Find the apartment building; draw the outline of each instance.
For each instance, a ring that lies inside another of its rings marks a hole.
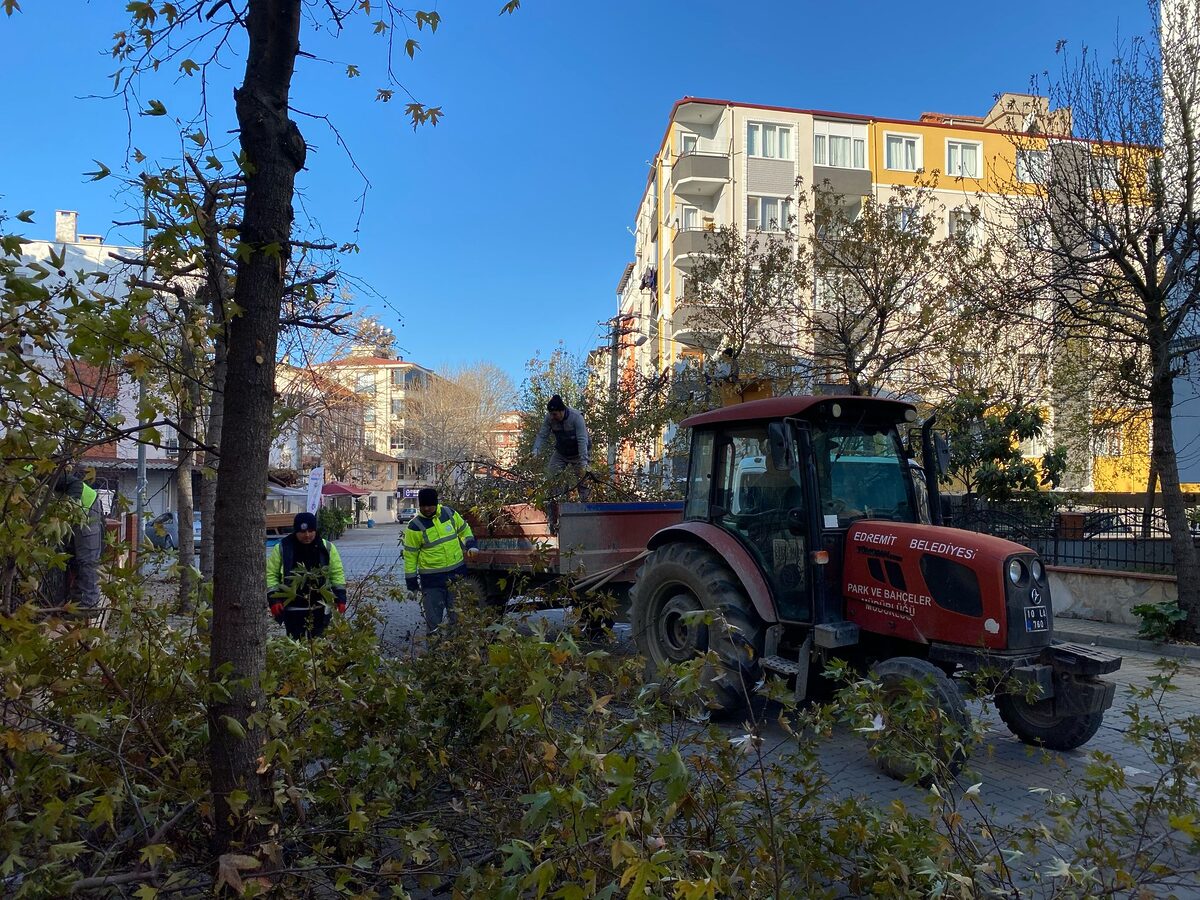
[[[378,478],[384,477],[384,467],[398,475],[391,492],[393,496],[412,499],[428,478],[428,464],[418,438],[407,425],[407,408],[413,397],[434,375],[432,371],[416,363],[396,357],[389,348],[354,346],[346,356],[314,367],[324,376],[357,395],[362,412],[363,437],[366,447],[380,456],[368,457],[375,464]],[[384,490],[372,490],[376,511],[388,508]]]
[[[688,274],[708,247],[709,232],[730,225],[742,232],[784,233],[798,211],[798,190],[821,186],[842,197],[850,217],[868,196],[885,204],[896,186],[912,186],[937,171],[932,200],[944,211],[938,238],[982,228],[995,211],[989,201],[1048,182],[1053,135],[1071,135],[1070,110],[1051,110],[1045,97],[1003,93],[984,115],[922,114],[916,121],[686,96],[673,106],[634,217],[634,262],[625,266],[618,288],[617,317],[623,332],[645,335],[645,342],[621,341],[621,365],[648,371],[680,370],[701,353],[689,328],[690,313],[685,301]],[[1148,460],[1145,431],[1131,426],[1106,447],[1095,447],[1097,456],[1079,486],[1106,490],[1141,489]],[[1051,360],[1029,358],[1028,381],[1042,385],[1052,420],[1058,409],[1049,389]],[[1056,152],[1052,165],[1059,166],[1073,154],[1090,150],[1065,140],[1063,153]],[[810,360],[820,352],[810,343],[795,351]],[[795,241],[808,239],[802,226],[794,230]],[[1119,464],[1103,454],[1119,449]],[[1030,446],[1027,453],[1039,456],[1043,448]]]

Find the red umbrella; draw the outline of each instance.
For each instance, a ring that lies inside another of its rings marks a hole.
[[[321,492],[323,496],[349,496],[356,497],[369,495],[371,491],[356,485],[334,481],[323,485]]]

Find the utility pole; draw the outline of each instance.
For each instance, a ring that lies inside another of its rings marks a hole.
[[[609,387],[610,406],[615,415],[618,399],[618,391],[617,387],[618,375],[618,359],[621,332],[617,323],[618,319],[615,317],[610,320],[611,332],[609,371],[610,382]],[[608,439],[608,458],[609,478],[615,471],[616,467],[617,445],[615,430]]]
[[[144,515],[146,500],[147,473],[146,464],[146,449],[143,430],[145,426],[144,409],[146,398],[146,379],[144,374],[138,376],[138,393],[137,406],[138,428],[136,489],[135,504],[136,526],[134,557],[140,571],[145,529]],[[147,281],[148,251],[148,212],[149,200],[148,191],[144,194],[143,217],[142,266],[142,280]],[[192,527],[191,522],[184,523],[178,522],[176,528]]]
[[[632,315],[618,315],[607,321],[610,326],[609,395],[610,405],[615,415],[619,399],[618,383],[619,377],[619,355],[622,344],[621,338],[633,333],[633,328],[620,324],[622,320],[634,318]],[[617,441],[615,431],[608,439],[608,464],[610,475],[616,470]],[[647,340],[647,335],[639,334],[633,341],[633,347],[641,347]]]

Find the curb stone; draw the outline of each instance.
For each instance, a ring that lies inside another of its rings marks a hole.
[[[1055,628],[1055,637],[1062,640],[1088,645],[1141,652],[1160,656],[1194,660],[1200,660],[1200,646],[1157,643],[1149,640],[1119,635],[1098,634],[1094,632],[1077,631],[1059,626],[1056,621]]]

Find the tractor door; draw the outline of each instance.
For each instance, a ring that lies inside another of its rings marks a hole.
[[[733,426],[717,434],[713,523],[736,536],[752,553],[771,589],[779,618],[784,621],[811,622],[812,599],[808,565],[808,548],[804,530],[788,527],[799,517],[806,522],[804,493],[796,465],[791,434],[782,423]]]

